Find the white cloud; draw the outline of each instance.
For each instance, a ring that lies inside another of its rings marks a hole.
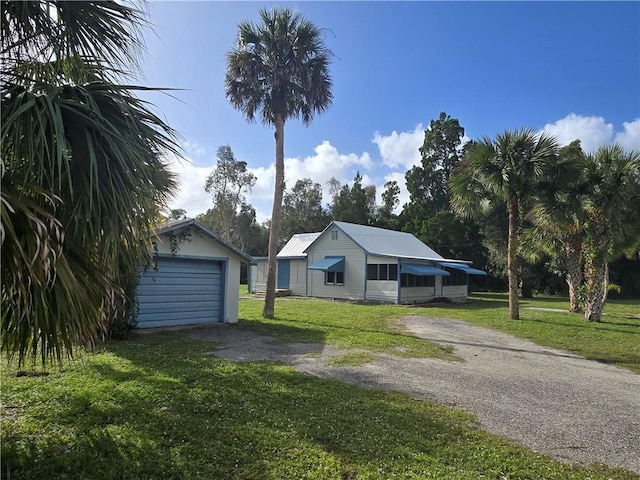
[[[323,201],[326,205],[331,202],[328,186],[329,181],[333,176],[344,185],[352,181],[356,171],[365,172],[374,169],[374,162],[366,151],[360,155],[352,153],[346,154],[341,153],[328,141],[324,141],[315,147],[313,155],[303,158],[285,158],[285,178],[287,187],[291,189],[298,179],[309,178],[321,185],[323,190]],[[211,206],[211,197],[204,190],[204,182],[214,166],[198,167],[186,160],[181,161],[174,159],[171,163],[171,168],[179,177],[180,189],[169,204],[172,209],[183,208],[190,217],[206,212]],[[257,177],[256,183],[246,200],[256,209],[256,216],[259,223],[271,217],[274,183],[275,167],[273,163],[268,166],[248,169]],[[374,183],[369,181],[362,184]]]
[[[314,149],[315,154],[302,159],[295,157],[285,158],[285,179],[287,188],[292,188],[299,179],[311,178],[313,182],[321,184],[323,192],[323,203],[327,205],[331,201],[328,186],[329,181],[333,176],[343,184],[353,181],[356,171],[365,172],[374,168],[374,163],[369,154],[365,152],[359,155],[353,153],[345,154],[340,153],[329,141],[324,141]],[[256,208],[258,220],[260,222],[270,217],[274,185],[275,167],[273,163],[267,167],[260,167],[256,169],[248,168],[257,178],[257,182],[248,198],[251,204]]]
[[[640,117],[631,122],[624,122],[623,125],[624,131],[616,133],[615,141],[621,144],[624,149],[628,151],[635,150],[636,152],[640,152]]]
[[[205,148],[201,147],[195,140],[190,139],[186,139],[181,142],[182,147],[188,157],[203,157],[207,153]]]
[[[169,161],[169,169],[176,174],[179,186],[173,198],[169,202],[169,209],[184,209],[189,217],[194,217],[199,214],[204,213],[211,207],[211,197],[204,189],[205,179],[211,173],[213,166],[204,167],[195,165],[188,159],[172,157]]]
[[[544,126],[543,131],[547,132],[555,136],[561,145],[565,145],[577,139],[581,140],[581,145],[585,152],[592,152],[599,146],[603,144],[610,143],[614,132],[614,128],[612,124],[606,123],[603,117],[589,116],[583,116],[572,113],[562,119],[550,124]]]
[[[421,159],[419,149],[422,145],[424,141],[424,128],[422,124],[418,124],[413,131],[399,133],[394,130],[390,135],[384,136],[376,132],[372,141],[377,145],[384,164],[391,168],[402,166],[407,170],[420,163]]]

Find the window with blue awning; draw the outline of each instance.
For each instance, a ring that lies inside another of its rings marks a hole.
[[[337,272],[344,272],[345,268],[345,256],[326,256],[324,259],[317,262],[312,265],[308,266],[308,270],[318,270],[326,272],[328,271]]]
[[[417,264],[401,264],[401,273],[405,274],[411,274],[419,276],[450,276],[449,272],[435,267]]]
[[[487,274],[486,272],[478,269],[473,268],[466,264],[461,263],[445,262],[437,262],[440,266],[448,268],[456,269],[464,272],[468,275],[481,275],[486,276]]]

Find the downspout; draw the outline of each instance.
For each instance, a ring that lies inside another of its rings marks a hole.
[[[366,301],[367,299],[367,295],[368,269],[367,264],[368,266],[368,255],[365,251],[365,258],[364,279],[364,289],[363,300]]]
[[[401,263],[399,257],[397,260],[397,304],[401,304]]]

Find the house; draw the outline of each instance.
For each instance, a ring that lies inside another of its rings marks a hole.
[[[155,251],[152,265],[142,271],[137,289],[138,328],[147,328],[212,323],[218,322],[233,323],[238,321],[240,270],[241,263],[253,264],[253,258],[223,239],[217,234],[193,219],[184,219],[159,228],[153,241]]]
[[[293,235],[287,243],[277,255],[276,272],[276,289],[283,290],[288,290],[294,295],[303,296],[307,296],[307,255],[305,252],[306,248],[321,234],[319,233],[305,233]],[[248,283],[250,292],[255,293],[266,289],[266,285],[268,261],[267,257],[255,257],[256,263],[249,268],[249,279]]]
[[[297,249],[298,267],[306,263],[305,296],[393,303],[418,303],[431,301],[435,298],[446,298],[452,301],[465,301],[468,294],[468,280],[470,275],[487,275],[484,271],[472,268],[470,262],[444,258],[411,234],[373,227],[334,221],[312,239],[310,238],[306,247]],[[297,291],[302,292],[302,285],[297,285]],[[278,272],[283,271],[278,260]],[[278,276],[278,284],[283,284]]]

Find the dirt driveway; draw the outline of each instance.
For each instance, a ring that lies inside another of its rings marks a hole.
[[[236,361],[277,360],[294,366],[298,371],[324,378],[331,378],[358,385],[402,392],[413,397],[463,409],[476,415],[482,429],[511,439],[529,448],[571,463],[589,464],[595,462],[621,467],[640,473],[640,376],[626,370],[589,360],[561,351],[539,346],[512,336],[456,320],[424,317],[406,317],[399,322],[420,338],[452,346],[464,362],[454,362],[432,359],[410,359],[381,354],[372,363],[355,367],[333,367],[326,364],[328,358],[346,353],[330,346],[319,344],[283,344],[272,341],[272,337],[259,335],[234,326],[220,326],[198,331],[197,336],[221,344],[212,354]]]

